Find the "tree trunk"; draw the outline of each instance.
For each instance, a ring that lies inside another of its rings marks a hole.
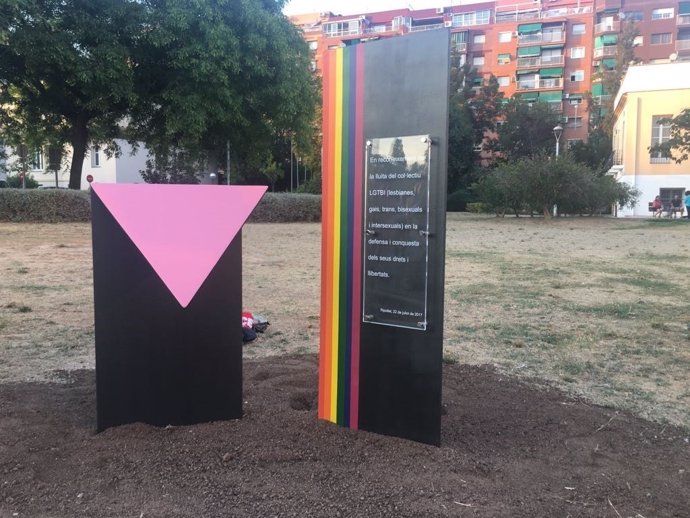
[[[544,205],[543,208],[543,212],[545,220],[549,220],[552,219],[551,208],[550,206],[546,205]]]
[[[74,121],[72,130],[71,143],[73,149],[73,153],[70,171],[69,188],[77,190],[81,189],[81,183],[82,169],[88,142],[88,136],[87,121],[81,118]]]

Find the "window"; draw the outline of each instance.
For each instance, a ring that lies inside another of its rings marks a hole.
[[[37,171],[41,171],[44,169],[43,162],[43,153],[41,148],[37,148],[32,151],[30,158],[30,165],[32,170]]]
[[[666,44],[670,44],[672,40],[672,36],[671,33],[657,33],[651,35],[651,44],[653,45]]]
[[[586,30],[586,24],[582,23],[577,23],[572,25],[571,34],[574,35],[580,35],[585,34]]]
[[[310,63],[310,69],[313,73],[314,72],[317,70],[317,65],[316,61],[312,60]]]
[[[501,76],[497,77],[498,86],[504,87],[509,86],[510,82],[510,77],[508,76]]]
[[[630,11],[628,12],[622,12],[620,18],[623,20],[631,22],[641,22],[644,18],[644,13],[641,11]]]
[[[656,115],[652,117],[651,132],[651,147],[662,144],[670,140],[671,128],[671,121],[672,115]],[[668,163],[672,160],[667,155],[667,154],[661,151],[652,151],[650,154],[650,163]]]
[[[582,102],[582,97],[571,97],[569,100],[569,104],[572,106],[576,106],[581,104]]]
[[[671,8],[665,8],[653,9],[651,20],[668,19],[673,18],[674,14],[674,8],[670,7]]]
[[[583,140],[581,139],[568,139],[567,142],[567,149],[571,149],[574,146],[583,142]]]
[[[585,56],[585,47],[573,47],[572,49],[571,47],[570,57],[574,59],[584,58]]]
[[[635,36],[633,40],[633,47],[635,47],[642,46],[644,43],[644,37],[641,35],[637,35],[639,36]]]
[[[309,45],[309,49],[313,51],[318,49],[318,41],[310,41],[308,45]]]
[[[485,60],[484,56],[477,56],[473,57],[472,65],[475,66],[482,66],[485,64]]]
[[[508,31],[509,32],[499,32],[498,40],[500,43],[504,43],[509,42],[512,40],[512,32]]]
[[[473,43],[476,44],[484,44],[486,40],[486,38],[485,34],[476,34],[473,39]]]
[[[457,27],[460,26],[469,26],[487,24],[489,23],[491,11],[489,10],[483,10],[481,11],[471,12],[465,13],[461,13],[453,15],[453,26]]]
[[[322,27],[327,36],[331,37],[336,36],[352,34],[358,34],[360,31],[360,20],[351,20],[349,21],[337,22],[326,24]]]
[[[570,80],[572,82],[579,82],[584,81],[584,70],[576,70],[571,73]]]
[[[509,53],[501,53],[503,54],[498,54],[498,64],[501,65],[509,64],[511,60],[511,54]]]
[[[101,165],[101,158],[100,149],[98,146],[94,146],[91,150],[91,167],[100,167]]]
[[[567,117],[566,123],[566,127],[569,128],[578,128],[582,127],[582,117],[577,116],[575,117]]]

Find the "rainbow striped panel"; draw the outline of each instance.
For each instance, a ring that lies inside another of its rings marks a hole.
[[[323,70],[323,138],[322,173],[322,254],[321,321],[319,376],[319,418],[352,428],[358,429],[360,325],[361,315],[362,241],[362,217],[364,172],[363,111],[363,77],[364,45],[334,49],[326,53]]]

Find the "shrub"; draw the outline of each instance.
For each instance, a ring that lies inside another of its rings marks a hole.
[[[8,175],[5,183],[5,187],[10,188],[22,188],[22,177],[18,174],[16,175]],[[39,183],[29,173],[26,177],[24,184],[24,188],[29,189],[34,189],[39,187]]]
[[[0,189],[0,222],[34,222],[38,223],[81,222],[90,221],[90,198],[87,192],[62,189],[30,189]],[[321,218],[321,196],[309,194],[266,193],[250,217],[250,222],[318,222]]]
[[[312,194],[276,193],[266,193],[259,204],[253,212],[249,219],[250,222],[317,222],[321,220],[321,196]]]
[[[491,212],[491,208],[488,204],[480,202],[476,202],[472,203],[467,203],[467,211],[473,213],[487,213]]]
[[[69,222],[82,222],[90,220],[90,198],[87,192],[57,189],[19,189],[7,188],[0,190],[0,221],[7,222],[29,222],[46,223]]]
[[[474,198],[472,196],[467,190],[461,189],[455,191],[448,195],[447,202],[447,212],[461,212],[467,210],[467,206],[469,202]]]

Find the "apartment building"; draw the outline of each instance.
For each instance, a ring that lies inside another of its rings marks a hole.
[[[587,138],[590,107],[586,100],[590,93],[595,106],[617,92],[606,92],[597,73],[602,67],[612,69],[617,63],[618,40],[626,21],[635,22],[640,33],[635,42],[635,56],[645,63],[690,60],[690,1],[662,0],[532,0],[520,2],[504,0],[445,6],[443,0],[439,0],[439,8],[418,10],[407,9],[342,16],[329,12],[307,14],[291,17],[292,21],[301,28],[312,52],[312,69],[320,72],[324,52],[331,48],[362,43],[383,38],[397,37],[414,32],[450,28],[452,48],[459,53],[461,61],[470,63],[485,79],[494,74],[505,97],[517,96],[529,102],[546,102],[563,117],[564,140],[570,143]]]

